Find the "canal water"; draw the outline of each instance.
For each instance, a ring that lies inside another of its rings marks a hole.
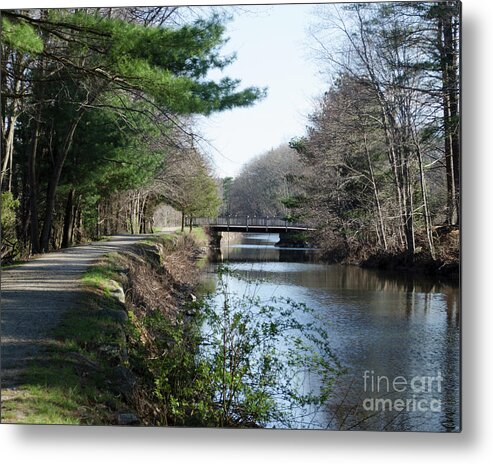
[[[304,415],[294,427],[339,430],[440,431],[458,431],[460,427],[460,299],[458,286],[431,278],[361,269],[355,266],[322,264],[315,261],[315,251],[307,249],[282,249],[274,247],[279,235],[271,234],[246,234],[234,237],[224,234],[220,251],[209,261],[209,279],[216,280],[219,263],[226,264],[237,274],[228,278],[228,287],[239,295],[253,291],[262,298],[277,297],[288,297],[313,309],[329,335],[330,345],[346,371],[337,378],[328,401],[312,409],[308,418]],[[269,427],[282,427],[282,424],[271,423]],[[253,279],[257,282],[253,286],[247,282]]]

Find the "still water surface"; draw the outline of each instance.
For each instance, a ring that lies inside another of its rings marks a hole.
[[[351,266],[314,263],[314,250],[282,249],[274,247],[278,234],[245,234],[234,240],[224,233],[220,251],[212,261],[227,263],[239,274],[250,279],[262,279],[262,283],[255,286],[255,292],[263,297],[284,296],[306,304],[317,311],[330,334],[331,346],[348,372],[337,380],[330,402],[314,410],[311,420],[300,422],[299,427],[323,428],[338,430],[379,430],[458,431],[460,426],[460,332],[459,287],[432,278],[374,271]],[[229,287],[240,295],[246,291],[244,280],[230,278]],[[210,269],[213,273],[218,264],[211,264]]]

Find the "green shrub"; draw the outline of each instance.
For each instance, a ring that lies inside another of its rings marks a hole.
[[[19,205],[19,201],[13,198],[12,192],[3,192],[1,195],[1,246],[0,250],[2,263],[7,262],[11,262],[19,255],[19,251],[15,228],[16,224],[16,209]]]
[[[334,380],[343,371],[329,344],[327,334],[313,312],[303,304],[287,298],[272,298],[267,301],[232,292],[228,287],[229,270],[221,268],[216,291],[201,301],[194,302],[186,313],[181,312],[173,319],[156,310],[130,316],[130,366],[147,384],[148,404],[153,404],[153,410],[147,420],[157,425],[252,427],[274,426],[281,427],[305,427],[309,422],[306,418],[329,398]],[[316,387],[307,386],[305,382],[309,376],[317,376]]]

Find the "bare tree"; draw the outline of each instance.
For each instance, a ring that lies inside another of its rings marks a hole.
[[[288,211],[281,201],[294,193],[296,188],[291,178],[301,173],[301,166],[294,151],[285,145],[269,151],[255,158],[244,166],[231,185],[230,199],[231,203],[231,214],[235,215],[267,217],[284,216]]]

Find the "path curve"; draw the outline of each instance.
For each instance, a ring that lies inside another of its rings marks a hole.
[[[23,367],[44,346],[49,342],[52,330],[56,327],[65,311],[77,304],[83,291],[81,275],[97,260],[107,253],[124,250],[139,241],[150,237],[152,235],[116,235],[108,240],[65,249],[60,251],[41,255],[26,263],[13,268],[1,271],[0,306],[1,331],[0,336],[0,373],[3,387],[16,383]]]

